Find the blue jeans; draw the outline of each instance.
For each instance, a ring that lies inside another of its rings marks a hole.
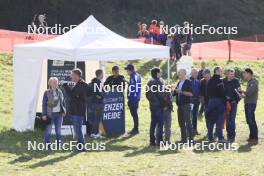
[[[128,101],[128,105],[131,115],[133,118],[134,125],[133,130],[139,131],[138,130],[138,124],[139,126],[138,117],[138,106],[139,102]]]
[[[56,141],[58,145],[61,141],[61,128],[63,119],[60,113],[52,113],[51,118],[51,124],[47,125],[44,133],[44,142],[45,144],[50,143],[50,136],[52,129],[52,128],[53,123],[55,127]]]
[[[194,130],[196,131],[197,129],[197,119],[199,107],[199,103],[195,103],[194,105],[193,103],[192,114],[192,125]]]
[[[245,104],[245,114],[247,123],[249,127],[250,132],[249,137],[249,139],[258,139],[258,129],[257,124],[255,118],[255,114],[256,104]]]
[[[151,115],[150,132],[150,143],[155,143],[156,140],[155,135],[155,128],[157,131],[157,141],[158,143],[162,141],[163,139],[163,108],[159,105],[154,105],[150,107]]]
[[[236,102],[232,102],[231,105],[231,111],[228,116],[226,122],[226,126],[227,136],[229,140],[231,139],[235,139],[236,134],[235,127],[235,123],[237,108],[237,104]]]
[[[206,109],[206,116],[208,133],[208,137],[209,141],[213,141],[213,134],[214,124],[216,124],[216,131],[218,139],[218,140],[222,140],[223,139],[222,124],[224,119],[225,105],[225,101],[221,98],[213,98],[209,99],[208,105]]]
[[[70,118],[71,118],[74,130],[75,138],[76,138],[78,143],[80,143],[84,144],[84,139],[82,131],[83,120],[83,116],[71,115],[70,114]]]

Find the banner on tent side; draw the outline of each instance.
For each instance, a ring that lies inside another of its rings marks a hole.
[[[125,122],[124,103],[124,94],[121,92],[110,91],[104,95],[103,110],[103,117],[102,119],[104,131],[105,131],[106,135],[120,135],[125,133]]]
[[[47,77],[48,80],[51,77],[57,77],[59,81],[59,86],[60,86],[65,83],[71,83],[71,77],[70,79],[71,70],[75,68],[75,63],[70,61],[50,60],[48,60]],[[68,115],[63,118],[63,122],[61,130],[61,134],[64,135],[72,135],[73,133],[73,128],[71,124],[72,124],[70,119]],[[81,69],[81,70],[83,74],[83,79],[85,79],[85,62],[77,62],[77,68]],[[65,102],[67,108],[68,105],[68,97],[64,94]],[[86,126],[84,124],[82,129],[85,135],[86,130]],[[55,131],[53,125],[52,132],[53,134]]]

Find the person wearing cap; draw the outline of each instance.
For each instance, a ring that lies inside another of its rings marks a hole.
[[[73,69],[71,72],[71,79],[74,84],[73,87],[64,82],[63,86],[64,90],[68,98],[68,107],[67,111],[72,121],[74,130],[74,134],[77,139],[78,144],[77,149],[79,150],[83,150],[83,145],[79,145],[84,143],[84,137],[82,131],[83,120],[84,120],[86,112],[86,107],[87,103],[86,102],[86,98],[89,94],[89,87],[87,83],[82,79],[82,72],[81,70],[77,68],[78,69]]]
[[[119,67],[117,66],[113,66],[112,69],[112,75],[108,77],[107,78],[105,82],[104,83],[105,86],[110,86],[110,88],[114,89],[115,87],[119,90],[120,86],[121,86],[121,90],[123,93],[125,86],[125,79],[123,75],[120,75],[119,71]]]
[[[134,135],[139,133],[139,127],[138,129],[139,124],[138,117],[138,107],[141,95],[141,78],[140,74],[136,73],[135,70],[134,65],[130,64],[128,64],[125,68],[125,69],[130,77],[128,84],[127,96],[128,100],[128,105],[131,115],[133,118],[134,125],[133,129],[129,132],[130,135]]]
[[[235,127],[235,123],[237,108],[238,103],[240,100],[239,94],[238,91],[240,88],[240,84],[238,79],[236,78],[235,77],[235,70],[231,68],[226,70],[226,78],[223,79],[223,81],[225,89],[225,93],[227,104],[227,105],[230,104],[231,110],[230,108],[230,112],[226,113],[226,127],[227,137],[228,141],[233,142],[235,141],[236,134]]]
[[[152,146],[159,145],[162,140],[163,142],[163,123],[164,118],[165,98],[165,91],[162,91],[164,87],[164,82],[161,78],[161,76],[162,72],[161,72],[160,68],[155,67],[151,69],[151,73],[152,79],[148,81],[147,85],[146,96],[149,102],[149,106],[151,114],[150,131],[150,145]],[[156,133],[156,138],[155,136]]]
[[[222,129],[222,124],[224,120],[225,104],[226,99],[225,98],[225,92],[223,80],[221,78],[222,73],[222,69],[219,65],[214,68],[214,74],[213,76],[208,82],[207,88],[209,100],[208,103],[205,113],[206,118],[207,122],[208,134],[208,138],[210,142],[214,141],[213,131],[215,123],[216,125],[216,131],[218,139],[218,142],[223,143],[227,142],[224,139]]]
[[[241,98],[244,98],[244,105],[246,120],[249,127],[250,135],[249,133],[248,143],[252,145],[258,144],[258,128],[255,117],[255,112],[257,104],[258,98],[258,93],[259,89],[258,80],[257,81],[254,77],[252,69],[248,68],[247,67],[244,71],[243,76],[244,80],[247,81],[247,87],[245,91],[241,90],[240,89],[241,94]]]

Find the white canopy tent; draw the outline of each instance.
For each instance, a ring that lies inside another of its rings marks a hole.
[[[50,40],[30,44],[16,45],[14,51],[14,60],[13,64],[14,76],[14,99],[13,128],[18,131],[33,130],[35,120],[41,77],[42,62],[48,59],[53,60],[77,61],[98,60],[122,60],[145,59],[160,58],[169,59],[169,48],[164,46],[151,45],[129,40],[113,32],[104,26],[92,16],[89,16],[85,21],[73,29],[66,33]]]

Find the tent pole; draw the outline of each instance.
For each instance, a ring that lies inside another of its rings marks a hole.
[[[168,59],[167,64],[167,82],[169,85],[170,81],[170,59]]]
[[[77,61],[74,61],[74,69],[78,68],[77,67]]]

